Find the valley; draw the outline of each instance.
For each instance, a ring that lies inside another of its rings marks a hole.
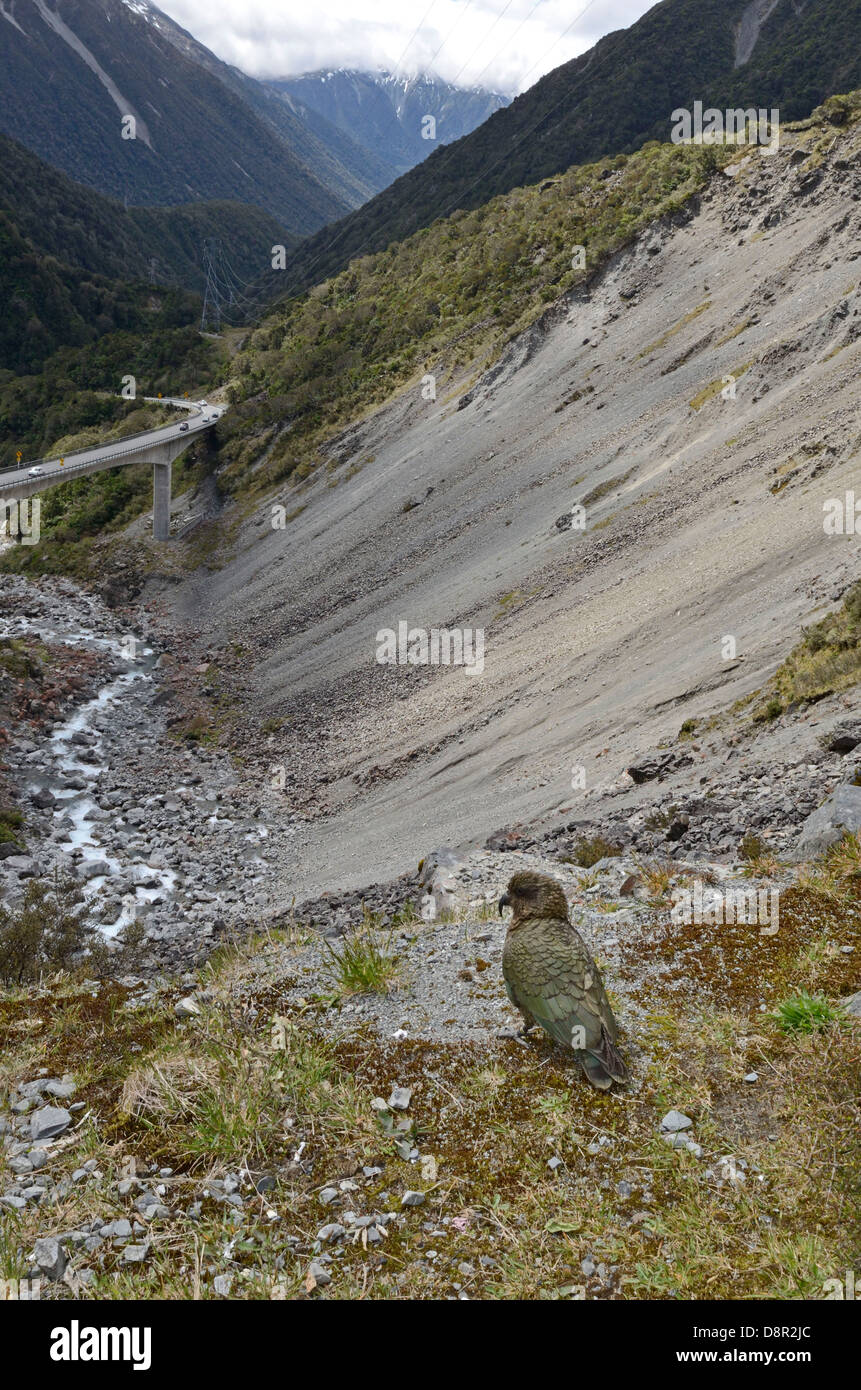
[[[0,282],[10,309],[0,333],[0,679],[0,1297],[38,1301],[163,1305],[211,1304],[231,1336],[238,1302],[567,1301],[662,1306],[670,1365],[692,1302],[711,1305],[696,1322],[795,1323],[775,1302],[805,1305],[854,1297],[861,1173],[861,587],[856,496],[861,444],[861,111],[854,3],[665,0],[516,92],[488,59],[468,86],[469,44],[437,72],[399,62],[414,40],[441,54],[446,34],[390,31],[385,61],[369,57],[384,21],[310,32],[292,12],[243,29],[229,15],[217,54],[148,0],[8,0],[0,9]],[[141,137],[123,147],[114,127],[131,112]],[[524,72],[542,37],[524,17]]]

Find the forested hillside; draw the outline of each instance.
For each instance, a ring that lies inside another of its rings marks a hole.
[[[204,280],[201,250],[204,237],[220,237],[237,276],[251,282],[270,268],[272,245],[296,246],[298,239],[287,234],[275,218],[259,208],[234,201],[190,203],[172,207],[128,207],[70,179],[17,142],[0,134],[0,209],[37,253],[55,258],[72,267],[119,279],[151,279],[202,292]]]

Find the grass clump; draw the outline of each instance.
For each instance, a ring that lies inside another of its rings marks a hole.
[[[746,868],[745,872],[750,876],[764,877],[777,871],[777,861],[768,846],[761,838],[751,831],[747,831],[742,840],[739,847],[739,857],[745,862]]]
[[[669,899],[673,879],[679,874],[679,867],[673,863],[641,862],[637,866],[649,898],[653,903],[660,904],[666,903]]]
[[[778,1028],[783,1032],[789,1034],[810,1034],[821,1031],[838,1021],[838,1014],[822,993],[812,994],[802,989],[779,1003],[772,1016]]]
[[[622,852],[620,847],[610,842],[601,835],[590,837],[581,837],[576,840],[569,855],[561,856],[562,862],[571,863],[583,868],[590,868],[602,859],[608,857],[619,857]]]
[[[323,939],[329,956],[329,975],[341,994],[370,993],[388,993],[399,972],[399,964],[391,948],[391,934],[381,943],[376,937],[374,919],[367,912],[361,924],[344,937],[339,950]]]
[[[22,832],[24,817],[22,812],[18,808],[0,805],[0,844],[13,844],[16,848],[24,850],[25,842]]]
[[[181,1154],[192,1161],[234,1163],[269,1155],[286,1147],[284,1112],[327,1094],[321,1087],[333,1070],[333,1063],[325,1048],[280,1019],[280,1032],[264,1035],[235,1009],[207,1011],[191,1044],[184,1040],[150,1059],[127,1076],[119,1105],[122,1112],[165,1136],[182,1130]]]
[[[861,893],[861,841],[857,833],[846,832],[838,842],[828,848],[814,864],[802,870],[799,876],[799,884],[828,901],[837,903],[856,904]]]

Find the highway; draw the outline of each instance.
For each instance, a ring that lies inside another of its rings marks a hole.
[[[66,456],[61,464],[59,457],[23,461],[18,468],[0,473],[0,498],[23,487],[30,494],[71,477],[110,466],[135,463],[136,455],[171,440],[187,440],[211,426],[223,414],[225,407],[208,405],[203,407],[196,401],[164,397],[143,399],[149,402],[176,406],[187,412],[187,418],[107,444]],[[30,478],[30,470],[38,466],[43,472],[36,478]]]

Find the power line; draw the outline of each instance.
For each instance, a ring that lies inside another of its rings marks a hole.
[[[203,245],[203,259],[206,281],[201,320],[201,332],[205,331],[208,322],[212,322],[216,333],[220,331],[222,315],[221,297],[217,271],[217,263],[220,251],[220,240],[216,238],[205,238]]]
[[[273,278],[274,272],[265,271],[254,280],[244,281],[235,271],[227,255],[221,237],[204,238],[202,254],[204,272],[206,278],[200,331],[205,331],[208,324],[218,333],[223,323],[231,323],[235,326],[247,320],[275,295],[276,284]]]
[[[432,0],[426,11],[404,48],[393,70],[393,75],[397,76],[401,64],[408,50],[434,7],[436,0]]]
[[[436,51],[430,61],[429,65],[432,69],[439,54],[445,46],[456,28],[472,5],[473,0],[467,0],[467,2],[461,11],[445,38]]]
[[[468,68],[479,49],[486,43],[494,29],[507,12],[514,0],[508,0],[502,10],[496,17],[485,35],[468,59],[461,66],[452,81],[452,85],[456,86],[463,72]],[[541,0],[536,0],[533,9],[529,12],[528,19],[537,7]],[[526,21],[525,19],[512,36],[513,38]],[[486,69],[488,63],[482,70],[482,74]],[[478,86],[477,80],[473,85]],[[499,56],[498,52],[495,56]]]

